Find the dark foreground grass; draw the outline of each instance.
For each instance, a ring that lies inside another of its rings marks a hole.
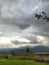
[[[0,59],[0,65],[47,65],[43,63],[38,63],[32,60],[12,60]]]

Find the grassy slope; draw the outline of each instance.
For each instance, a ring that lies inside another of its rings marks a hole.
[[[0,59],[0,65],[46,65],[43,63],[38,63],[33,61],[27,60],[12,60]]]

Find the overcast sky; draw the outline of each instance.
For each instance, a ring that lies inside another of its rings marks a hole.
[[[45,22],[47,21],[39,20],[39,21],[35,18],[34,14],[37,13],[42,13],[40,12],[45,11],[49,17],[49,0],[0,0],[0,48],[4,48],[2,47],[7,48],[7,47],[10,48],[15,48],[16,46],[16,48],[24,46],[29,46],[27,45],[32,46],[36,46],[41,45],[48,46],[49,44],[49,23]]]

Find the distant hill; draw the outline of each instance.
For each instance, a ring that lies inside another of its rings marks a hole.
[[[47,46],[35,46],[37,47],[33,47],[32,50],[34,50],[36,52],[49,52],[49,47]]]
[[[29,46],[26,47],[24,46],[25,47],[15,48],[0,48],[0,53],[7,54],[12,52],[13,51],[18,53],[22,53],[26,52],[26,49],[27,47],[31,50],[29,51],[34,51],[35,53],[38,52],[49,52],[49,47],[48,46],[44,46],[41,45],[33,47]]]

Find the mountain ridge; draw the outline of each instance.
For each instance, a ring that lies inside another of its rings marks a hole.
[[[26,50],[28,47],[30,51],[38,52],[42,52],[40,53],[45,52],[49,52],[49,46],[45,46],[39,45],[40,46],[30,47],[32,46],[27,46],[16,48],[0,48],[0,53],[11,53],[11,50],[13,52],[14,51],[19,53],[22,52],[22,53],[27,51]]]

